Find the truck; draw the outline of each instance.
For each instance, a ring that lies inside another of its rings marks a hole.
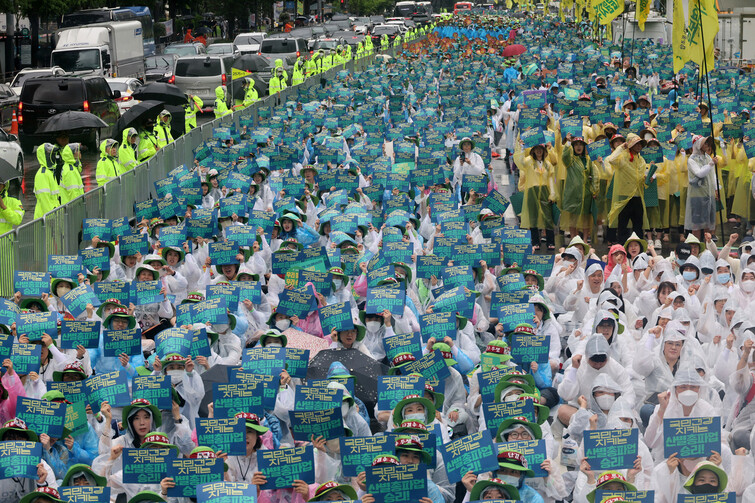
[[[131,77],[144,79],[145,75],[143,37],[142,24],[138,21],[110,21],[61,29],[56,32],[56,44],[51,56],[51,66],[60,66],[68,73],[75,76],[96,75],[107,77]]]

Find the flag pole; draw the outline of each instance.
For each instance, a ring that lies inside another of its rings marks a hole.
[[[712,111],[712,103],[710,93],[707,62],[707,54],[706,50],[702,14],[700,3],[701,0],[697,0],[698,15],[700,20],[700,34],[702,43],[703,55],[703,64],[705,75],[705,85],[707,93],[707,102],[710,124],[711,138],[713,142],[713,156],[715,156],[715,136]],[[719,216],[721,228],[721,237],[723,243],[725,240],[725,235],[723,214],[723,210],[718,212]],[[714,169],[715,181],[717,189],[720,187],[718,175],[718,166],[714,164]],[[719,200],[724,208],[725,199],[722,194],[721,190],[717,190],[719,195]],[[702,88],[702,77],[701,79],[701,89],[700,98],[703,99]]]
[[[621,63],[623,69],[624,44],[624,42],[626,30],[626,19],[627,15],[626,6],[623,13],[622,11],[622,21],[623,25],[622,32],[621,58]]]

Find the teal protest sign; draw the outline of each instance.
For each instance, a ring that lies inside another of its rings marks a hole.
[[[333,377],[328,379],[308,379],[307,384],[312,387],[316,387],[327,388],[331,383],[336,382],[343,384],[351,395],[354,396],[355,381],[353,377]]]
[[[131,302],[137,306],[160,303],[165,300],[165,295],[161,293],[163,286],[162,281],[158,279],[159,280],[145,281],[135,281],[131,283]]]
[[[503,325],[504,332],[510,332],[514,330],[517,325],[525,323],[532,325],[534,322],[535,313],[533,304],[525,303],[520,304],[513,304],[503,305],[499,308],[498,315],[500,321]]]
[[[544,439],[534,440],[524,440],[505,443],[506,442],[498,443],[496,447],[498,451],[502,450],[518,452],[524,456],[530,469],[535,473],[534,477],[546,477],[550,474],[545,470],[541,468],[541,465],[546,458],[547,460],[546,444]]]
[[[496,436],[499,425],[505,420],[512,417],[524,417],[531,422],[536,422],[535,417],[534,406],[531,400],[520,400],[516,401],[508,402],[484,403],[482,405],[487,429],[491,435]]]
[[[20,313],[20,309],[16,303],[8,299],[0,298],[0,323],[9,327],[11,325],[17,321],[17,318]]]
[[[360,437],[339,437],[342,470],[343,474],[348,477],[356,477],[368,467],[371,466],[373,460],[380,455],[394,455],[395,451],[395,439],[389,435],[380,435],[382,436]]]
[[[488,208],[495,214],[499,215],[503,215],[506,211],[510,203],[504,196],[497,191],[493,190],[484,198],[483,203],[483,208]]]
[[[178,354],[187,357],[190,353],[192,343],[193,331],[179,327],[175,327],[165,330],[156,335],[155,340],[156,350],[158,357],[163,358],[169,354]]]
[[[294,410],[289,413],[293,435],[296,441],[311,441],[312,435],[316,438],[321,436],[328,440],[338,438],[344,436],[344,428],[341,407],[340,405],[336,408],[321,410],[312,410],[304,411]]]
[[[736,503],[737,499],[737,495],[736,492],[722,492],[724,493],[706,494],[678,494],[677,499],[677,503]]]
[[[427,496],[427,468],[424,464],[410,465],[402,465],[382,464],[382,465],[366,467],[366,478],[367,492],[374,497],[376,503],[402,502],[417,501]]]
[[[210,482],[203,484],[197,485],[196,492],[197,503],[256,503],[258,487],[252,484],[236,482]]]
[[[486,194],[488,186],[488,179],[487,175],[478,175],[466,174],[462,176],[462,191],[467,194],[473,190],[479,194]]]
[[[103,330],[104,357],[117,357],[123,354],[131,356],[139,355],[142,351],[141,346],[141,328],[137,326],[132,329],[118,330]]]
[[[100,306],[101,302],[95,294],[91,286],[86,284],[82,284],[62,296],[60,300],[61,300],[69,313],[76,318],[77,318],[86,312],[87,305],[91,304],[94,307]]]
[[[279,302],[276,312],[292,316],[296,316],[302,319],[306,318],[311,311],[316,308],[316,300],[314,295],[309,288],[305,287],[306,288],[288,289],[283,290],[279,295]]]
[[[216,243],[210,243],[209,248],[209,253],[212,264],[218,266],[232,264],[238,264],[240,260],[236,257],[240,253],[239,246],[234,242],[218,242]]]
[[[427,279],[431,279],[432,275],[439,279],[442,271],[448,264],[448,260],[443,257],[434,255],[419,255],[417,258],[417,278]]]
[[[199,356],[203,356],[207,358],[211,356],[210,340],[204,327],[196,330],[191,331],[191,344],[190,355],[194,360]]]
[[[233,225],[227,227],[224,232],[227,240],[232,243],[237,247],[252,247],[254,242],[258,239],[256,228],[244,225]]]
[[[246,456],[246,424],[244,420],[239,418],[198,418],[195,417],[198,445],[211,447],[215,451],[221,451],[232,456]]]
[[[550,335],[511,334],[511,354],[514,361],[528,369],[531,362],[535,362],[542,364],[549,362],[550,339]]]
[[[295,480],[302,480],[309,484],[314,483],[315,479],[314,449],[312,445],[279,449],[261,450],[257,452],[257,466],[259,471],[265,475],[266,483],[260,486],[260,490],[275,489],[284,489],[292,487]]]
[[[542,129],[538,128],[533,128],[528,130],[520,132],[520,137],[524,144],[524,148],[531,148],[537,145],[543,145],[546,143],[544,135]]]
[[[223,297],[209,299],[192,305],[191,310],[191,318],[194,323],[219,324],[223,325],[229,323],[227,303]]]
[[[332,285],[333,281],[333,277],[331,273],[308,269],[298,269],[298,283],[297,287],[300,289],[306,287],[307,283],[312,283],[314,286],[317,292],[327,297],[331,294]]]
[[[108,503],[110,500],[111,487],[68,486],[59,487],[59,493],[63,501],[67,501],[69,503]]]
[[[239,412],[249,412],[254,413],[261,417],[264,413],[263,394],[262,384],[248,382],[239,384],[221,383],[213,383],[213,398],[215,414],[219,417],[232,417]]]
[[[473,293],[467,294],[462,286],[449,289],[435,298],[434,311],[445,312],[451,312],[458,313],[468,319],[472,318],[474,307]]]
[[[150,199],[134,203],[134,207],[135,217],[139,220],[145,219],[150,220],[159,216],[159,210],[157,204],[157,200],[150,198]]]
[[[544,278],[548,278],[551,274],[555,260],[555,255],[527,254],[524,258],[522,266],[522,270],[534,270]]]
[[[598,490],[596,493],[596,501],[603,501],[610,500],[614,498],[620,497],[626,501],[629,501],[639,503],[655,503],[654,490],[644,491],[629,491],[625,492],[615,491],[606,491]],[[703,495],[696,495],[698,498]],[[735,500],[731,502],[729,503],[734,503]]]
[[[12,348],[10,356],[14,369],[18,374],[23,375],[29,374],[31,372],[39,372],[41,356],[41,345],[37,344],[31,344],[15,343]]]
[[[62,402],[52,402],[45,400],[18,396],[16,404],[16,417],[25,421],[30,430],[38,434],[45,433],[51,437],[59,439],[63,438],[63,434],[66,416],[66,404]]]
[[[82,223],[82,241],[91,241],[93,237],[97,237],[102,241],[111,241],[112,221],[108,219],[90,218],[85,218]]]
[[[51,275],[45,272],[23,271],[15,271],[14,276],[14,292],[20,292],[22,296],[29,297],[40,297],[45,293],[49,294],[51,287]]]
[[[369,267],[366,274],[368,287],[376,287],[380,281],[388,277],[395,277],[395,267],[392,265],[384,265],[379,267],[375,267],[376,263]],[[376,256],[374,260],[376,260],[380,263],[384,263],[382,257]]]
[[[301,411],[326,410],[341,406],[343,399],[343,390],[339,389],[305,386],[297,386],[295,393],[295,403],[294,410]]]
[[[370,314],[376,314],[388,310],[393,316],[403,316],[405,299],[405,289],[400,285],[386,285],[367,289],[367,293],[365,313]]]
[[[413,243],[401,241],[395,242],[384,242],[381,248],[381,252],[387,262],[392,263],[396,262],[403,263],[410,263],[414,248]]]
[[[532,250],[532,246],[528,243],[524,244],[519,244],[503,242],[502,245],[504,260],[507,265],[511,265],[515,264],[520,265],[522,264],[526,255],[531,254]]]
[[[168,489],[168,494],[169,498],[188,498],[196,496],[196,486],[211,482],[219,482],[223,480],[224,468],[224,460],[219,458],[204,458],[188,459],[185,458],[181,459],[172,459],[168,465],[167,476],[173,478],[176,486]]]
[[[500,289],[505,292],[514,292],[519,291],[527,287],[525,280],[524,275],[517,273],[512,273],[499,276],[496,279]]]
[[[90,271],[94,271],[96,269],[103,271],[110,271],[110,263],[109,248],[105,247],[100,248],[81,249],[79,253],[82,258],[82,263],[85,268]]]
[[[246,349],[242,356],[242,368],[256,374],[269,375],[279,375],[282,370],[286,368],[286,355],[285,348],[267,347],[255,347]]]
[[[66,404],[66,413],[64,426],[71,436],[76,437],[85,433],[88,431],[88,423],[86,411],[86,403],[83,401],[76,402],[70,399],[67,394],[65,398],[74,403]],[[83,393],[79,396],[84,396]]]
[[[208,300],[218,298],[224,298],[227,306],[231,306],[235,310],[238,305],[240,298],[240,293],[241,289],[238,285],[230,284],[232,285],[224,284],[218,284],[214,285],[208,285],[206,289],[206,297]]]
[[[40,341],[43,335],[48,335],[53,339],[57,338],[57,313],[53,312],[22,312],[18,315],[17,328],[18,335],[26,335],[30,341]]]
[[[245,281],[243,282],[232,282],[232,285],[239,287],[239,301],[249,300],[256,305],[260,305],[262,297],[261,283],[258,281]]]
[[[126,216],[111,220],[111,239],[114,240],[117,238],[120,242],[121,237],[128,235],[131,235],[131,228],[129,224],[129,220]]]
[[[493,369],[488,371],[484,371],[477,374],[478,388],[483,402],[488,403],[494,403],[494,392],[497,385],[504,376],[511,372],[512,368],[503,368],[501,369]]]
[[[448,312],[434,312],[429,314],[421,315],[419,320],[421,333],[427,340],[432,337],[439,341],[443,341],[445,337],[449,337],[455,341],[457,333],[457,320],[456,313]]]
[[[182,224],[181,226],[173,226],[161,227],[158,235],[161,247],[168,247],[183,248],[183,244],[187,241],[187,228]]]
[[[83,266],[81,257],[78,255],[48,255],[47,270],[53,278],[63,278],[76,279],[79,273],[83,273]]]
[[[40,462],[42,457],[42,444],[38,442],[24,441],[4,441],[0,443],[0,479],[23,478],[38,480],[37,466]]]
[[[166,375],[152,375],[138,376],[133,377],[132,389],[133,399],[145,399],[161,410],[170,410],[172,406],[172,390],[170,377]]]
[[[514,227],[501,227],[492,231],[492,239],[495,239],[496,241],[514,244],[525,245],[531,243],[531,231],[528,229],[522,229]]]
[[[415,331],[410,333],[402,334],[395,334],[391,336],[383,337],[383,344],[387,357],[389,361],[393,360],[399,353],[411,353],[416,359],[421,358],[423,345],[421,335]]]
[[[56,390],[62,392],[65,396],[65,398],[75,404],[79,403],[88,404],[87,400],[86,391],[84,387],[84,381],[58,382],[53,381],[47,383],[49,390]]]
[[[591,430],[584,431],[584,449],[585,457],[589,460],[590,466],[595,465],[598,470],[616,470],[633,468],[635,461],[638,455],[638,428],[631,429]]]
[[[470,471],[476,474],[498,470],[497,451],[489,433],[483,430],[444,444],[440,450],[443,457],[450,484],[454,484],[461,481],[463,476]]]
[[[460,286],[468,288],[470,290],[474,290],[474,277],[472,267],[469,265],[455,265],[444,268],[441,275],[441,279],[443,280],[444,286],[452,288]]]
[[[105,302],[110,299],[116,299],[123,305],[127,306],[130,302],[131,288],[131,282],[117,281],[100,281],[93,284],[92,286],[93,290],[100,302]]]
[[[529,289],[522,290],[511,292],[493,292],[491,304],[491,312],[496,313],[502,305],[509,304],[515,304],[528,303],[529,299],[535,292]]]
[[[94,413],[99,412],[102,402],[106,401],[113,407],[124,407],[130,404],[130,397],[128,383],[128,379],[125,371],[120,370],[91,376],[84,381],[84,386],[88,401]]]
[[[427,379],[436,378],[441,381],[450,376],[450,370],[440,350],[435,350],[424,355],[419,359],[415,361],[407,363],[402,369],[402,374],[406,375],[412,373],[418,373]]]
[[[354,329],[354,324],[352,319],[350,303],[346,302],[342,302],[321,307],[318,309],[318,313],[322,329],[324,335],[330,334],[332,329],[339,331]]]
[[[664,418],[663,422],[664,434],[664,456],[668,457],[675,452],[679,458],[693,458],[710,456],[713,450],[719,452],[721,439],[721,417]]]
[[[279,387],[280,375],[263,375],[257,374],[240,369],[231,369],[229,372],[229,383],[235,384],[238,383],[250,383],[257,386],[258,391],[261,387],[263,398],[263,405],[265,409],[271,410],[275,408],[276,397]]]

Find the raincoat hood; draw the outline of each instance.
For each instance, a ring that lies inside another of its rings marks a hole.
[[[283,63],[282,59],[276,59],[274,68],[276,69],[280,67],[281,68],[283,68]]]
[[[712,253],[707,249],[701,253],[699,260],[699,266],[703,274],[711,274],[711,271],[715,273],[714,266],[716,260]]]
[[[600,323],[605,320],[612,322],[612,333],[609,345],[615,342],[615,337],[618,332],[618,322],[616,318],[610,311],[604,310],[599,310],[594,319],[593,328],[593,333],[597,333],[597,328]]]
[[[122,144],[125,144],[124,145],[129,143],[129,137],[134,136],[134,135],[138,136],[138,131],[134,128],[128,128],[123,130],[122,137]]]
[[[225,86],[222,86],[222,85],[215,88],[215,94],[217,99],[221,100],[225,100]]]
[[[610,348],[608,343],[602,335],[598,334],[596,335],[592,335],[588,340],[586,344],[585,351],[585,356],[589,359],[596,355],[608,355]]]
[[[100,147],[101,157],[109,157],[109,154],[107,152],[111,147],[119,145],[117,141],[112,139],[106,139],[101,142]]]
[[[64,146],[61,152],[61,158],[65,164],[75,164],[76,160],[70,143],[69,145]]]
[[[38,162],[41,168],[50,167],[54,164],[53,155],[55,150],[55,146],[50,143],[44,143],[38,147],[36,153]]]

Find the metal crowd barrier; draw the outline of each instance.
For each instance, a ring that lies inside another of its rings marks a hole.
[[[22,225],[5,234],[0,236],[0,297],[9,297],[13,295],[14,271],[47,271],[47,255],[76,255],[80,248],[82,221],[86,218],[107,218],[134,217],[134,203],[155,197],[154,182],[163,178],[175,167],[184,164],[191,167],[194,160],[193,150],[201,143],[212,138],[214,128],[235,124],[239,127],[239,118],[253,116],[255,126],[258,125],[258,110],[262,108],[274,108],[276,98],[282,103],[296,97],[299,88],[306,89],[319,84],[320,78],[334,78],[337,72],[345,68],[351,71],[364,69],[375,60],[375,54],[357,61],[351,60],[342,67],[334,68],[323,74],[307,80],[295,88],[288,88],[278,97],[267,97],[244,109],[206,123],[182,136],[156,153],[152,158],[101,187],[94,189],[37,219]]]

